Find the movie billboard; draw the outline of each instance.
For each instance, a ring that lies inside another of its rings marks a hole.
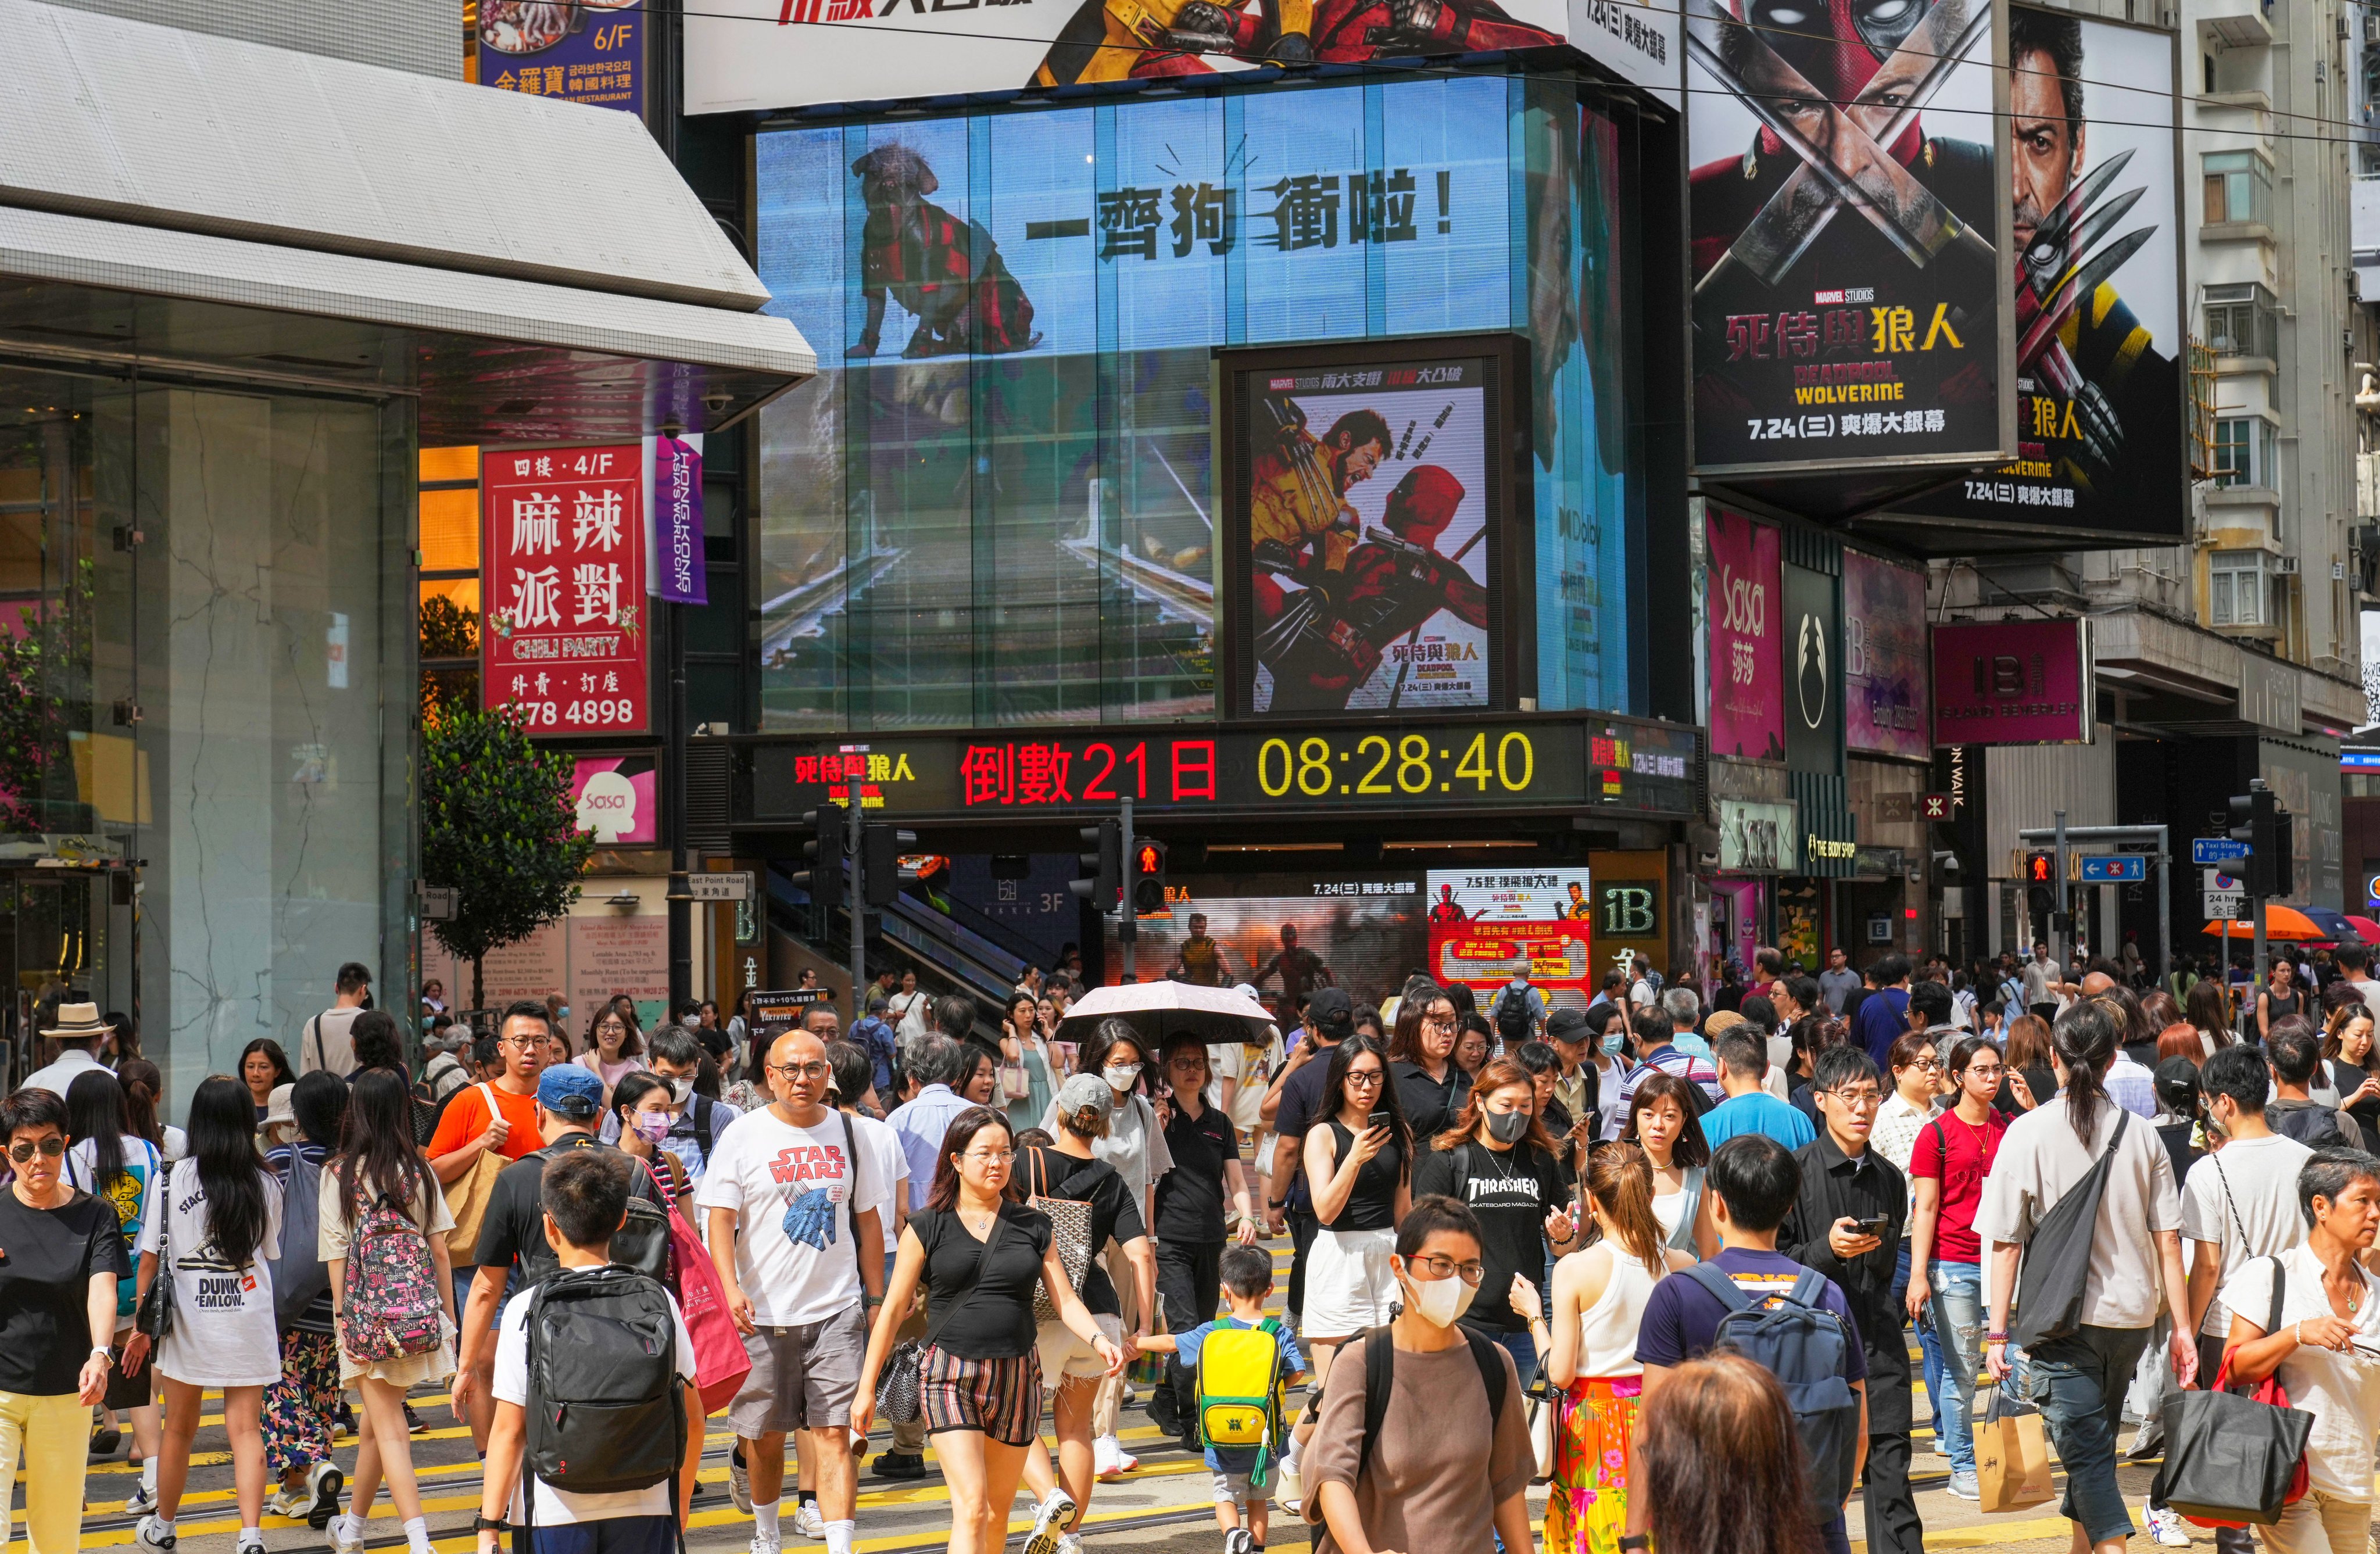
[[[1304,0],[1284,6],[1237,0],[1079,0],[1075,5],[1022,0],[709,0],[685,16],[686,111],[700,114],[1230,74],[1268,66],[1359,65],[1375,60],[1542,47],[1562,43],[1572,30],[1567,0]],[[1660,59],[1674,61],[1675,14],[1641,6],[1639,26],[1607,42],[1608,26],[1584,30],[1582,46],[1630,78],[1661,80]]]
[[[1687,0],[1686,30],[1695,462],[1706,472],[1949,462],[2002,451],[2001,352],[2007,265],[2000,230],[2005,178],[1996,171],[1995,6],[1987,0],[1895,0],[1817,7],[1778,0]]]
[[[1427,872],[1429,975],[1442,986],[1469,985],[1481,1010],[1515,976],[1525,977],[1545,996],[1549,1007],[1584,1007],[1593,996],[1601,973],[1592,958],[1594,904],[1589,869],[1572,866],[1518,869],[1434,869]]]
[[[1311,365],[1238,369],[1234,422],[1241,443],[1231,511],[1236,521],[1241,607],[1231,625],[1241,705],[1255,715],[1472,710],[1495,706],[1493,634],[1502,497],[1487,450],[1501,444],[1493,358],[1427,358],[1387,362],[1318,354]]]
[[[1427,939],[1420,880],[1410,875],[1318,876],[1285,874],[1184,879],[1171,893],[1167,914],[1138,917],[1135,975],[1146,979],[1190,970],[1184,953],[1224,985],[1251,984],[1285,1029],[1294,1025],[1296,1000],[1323,986],[1343,989],[1355,1002],[1376,1005],[1399,989],[1427,954]],[[1107,921],[1106,965],[1122,965],[1114,922]]]
[[[2013,393],[2018,420],[2016,459],[1904,507],[1913,513],[2177,539],[2188,525],[2182,391],[2183,319],[2177,266],[2175,40],[2170,33],[2015,6],[2009,18],[2013,263],[2009,272],[2018,339]]]

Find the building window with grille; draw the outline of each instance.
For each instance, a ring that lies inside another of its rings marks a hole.
[[[2215,626],[2264,625],[2268,620],[2265,566],[2266,552],[2260,551],[2216,552],[2210,556],[2210,624]]]
[[[2276,354],[2276,298],[2262,284],[2210,285],[2204,289],[2203,299],[2206,346],[2218,357],[2273,358]]]

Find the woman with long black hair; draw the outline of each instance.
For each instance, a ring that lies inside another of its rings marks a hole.
[[[375,1068],[358,1075],[351,1090],[340,1149],[322,1172],[318,1205],[321,1255],[328,1271],[340,1338],[340,1378],[361,1395],[358,1458],[348,1515],[332,1524],[333,1547],[343,1554],[360,1550],[372,1500],[383,1474],[413,1554],[425,1554],[431,1546],[412,1463],[404,1400],[409,1387],[444,1380],[454,1373],[456,1325],[451,1305],[453,1282],[445,1233],[454,1228],[454,1218],[414,1138],[410,1093],[402,1074]],[[423,1295],[436,1304],[439,1332],[429,1347],[391,1356],[364,1347],[365,1335],[406,1322]],[[400,1270],[419,1264],[411,1239],[419,1238],[435,1276],[417,1289],[406,1288]],[[392,1238],[393,1253],[370,1246],[378,1238]],[[377,1278],[348,1278],[351,1266]]]
[[[1359,1035],[1332,1048],[1324,1081],[1321,1123],[1305,1135],[1303,1164],[1318,1228],[1308,1259],[1303,1335],[1314,1365],[1316,1389],[1323,1386],[1335,1348],[1364,1330],[1387,1323],[1398,1289],[1390,1261],[1395,1250],[1395,1230],[1411,1203],[1415,1143],[1382,1044]]]
[[[133,1547],[148,1550],[171,1549],[204,1390],[221,1389],[224,1419],[235,1469],[238,1554],[263,1549],[261,1525],[267,1481],[260,1417],[262,1393],[281,1377],[272,1258],[278,1257],[283,1193],[256,1151],[253,1101],[245,1083],[219,1074],[200,1083],[188,1109],[189,1156],[172,1166],[165,1192],[151,1194],[140,1245],[140,1292],[159,1278],[168,1279],[173,1317],[154,1357],[165,1407],[155,1512],[141,1518]],[[148,1354],[149,1338],[137,1332],[128,1344],[124,1368],[136,1374]]]
[[[71,1185],[107,1202],[117,1214],[128,1269],[133,1265],[151,1192],[164,1168],[161,1150],[133,1131],[124,1089],[113,1074],[99,1068],[78,1075],[68,1087],[67,1135],[74,1141],[66,1157],[66,1174]],[[161,1423],[149,1372],[128,1376],[121,1367],[126,1344],[131,1334],[138,1280],[128,1275],[118,1281],[114,1351],[104,1403],[108,1425],[91,1442],[95,1452],[112,1451],[120,1436],[115,1415],[128,1414],[143,1482],[128,1502],[128,1514],[140,1514],[152,1508]]]

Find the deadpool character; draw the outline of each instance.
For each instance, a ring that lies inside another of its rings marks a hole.
[[[1258,17],[1245,5],[1190,0],[1176,14],[1172,34],[1178,46],[1281,65],[1362,63],[1380,56],[1477,53],[1559,45],[1561,37],[1515,19],[1491,0],[1287,0]]]

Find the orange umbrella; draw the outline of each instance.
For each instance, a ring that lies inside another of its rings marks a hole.
[[[2287,905],[2268,904],[2265,908],[2265,935],[2268,941],[2322,941],[2330,937],[2302,913]],[[2207,934],[2220,934],[2227,938],[2253,938],[2253,922],[2248,919],[2208,921],[2202,931]]]

